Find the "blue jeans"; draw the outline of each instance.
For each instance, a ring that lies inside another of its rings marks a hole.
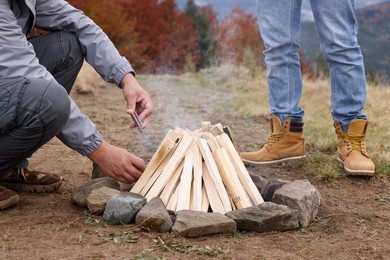
[[[329,64],[330,71],[332,118],[340,123],[346,132],[349,124],[353,119],[368,119],[361,111],[366,103],[366,83],[363,60],[360,48],[357,41],[357,21],[355,15],[355,0],[310,0],[317,30],[321,43],[321,48],[324,55]],[[299,103],[302,92],[302,80],[298,52],[300,45],[301,14],[302,0],[257,0],[258,24],[265,47],[265,60],[267,67],[267,76],[269,91],[269,101],[272,114],[279,117],[282,121],[286,118],[290,118],[295,121],[303,121],[304,111]]]

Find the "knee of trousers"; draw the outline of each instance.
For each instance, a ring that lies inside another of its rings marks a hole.
[[[33,109],[37,115],[43,126],[47,135],[52,136],[52,137],[58,134],[63,128],[69,119],[70,113],[70,99],[65,89],[59,84],[53,80],[50,81],[42,79],[30,79],[30,87],[26,90],[24,99],[35,100],[40,100],[35,104],[33,105]]]
[[[57,134],[61,131],[69,119],[70,113],[70,99],[67,92],[61,85],[56,82],[52,81],[48,87],[45,93],[44,98],[42,102],[42,108],[41,112],[48,120],[46,123],[46,127],[51,128]]]

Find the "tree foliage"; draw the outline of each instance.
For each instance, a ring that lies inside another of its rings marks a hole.
[[[188,0],[185,10],[181,11],[174,0],[70,0],[71,4],[82,10],[103,29],[114,43],[122,55],[126,56],[138,72],[149,73],[178,73],[194,71],[214,65],[224,63],[240,64],[248,67],[253,75],[259,66],[264,66],[262,53],[264,48],[259,33],[256,19],[250,14],[246,13],[241,9],[235,8],[223,19],[219,21],[216,13],[211,5],[198,7],[193,0]],[[310,64],[303,63],[305,72]]]
[[[220,59],[220,63],[231,63],[238,64],[242,62],[244,57],[245,51],[249,49],[254,53],[258,65],[263,64],[263,58],[262,53],[264,49],[258,29],[256,18],[250,14],[244,12],[242,9],[234,8],[218,25],[216,30],[217,46],[217,52]]]
[[[135,60],[139,59],[139,53],[142,47],[139,42],[139,33],[135,29],[135,20],[128,19],[124,9],[114,1],[94,0],[71,0],[70,3],[74,6],[84,11],[86,15],[87,15],[105,31],[121,53],[131,60]]]
[[[211,32],[213,23],[216,21],[216,15],[213,9],[210,5],[200,8],[195,4],[194,0],[188,0],[186,5],[185,12],[187,16],[193,19],[195,28],[197,32],[198,47],[200,52],[201,58],[201,63],[199,64],[199,68],[207,68],[215,63],[215,49],[216,41],[214,37]]]

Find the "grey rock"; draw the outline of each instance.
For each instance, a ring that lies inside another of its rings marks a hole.
[[[272,201],[272,199],[276,190],[285,184],[289,182],[287,181],[276,179],[274,180],[270,180],[264,188],[262,189],[261,194],[265,202],[266,201]]]
[[[171,228],[172,228],[173,224],[171,217],[162,201],[159,197],[155,197],[150,200],[137,214],[135,220],[135,225],[139,225],[145,229],[152,231],[161,232],[170,232]]]
[[[225,215],[233,219],[237,224],[237,229],[245,231],[267,232],[272,231],[285,231],[295,229],[299,227],[299,216],[297,211],[290,208],[284,205],[281,205],[270,202],[264,202],[259,205],[255,206],[228,212]]]
[[[281,187],[275,191],[272,201],[276,203],[285,205],[297,210],[300,218],[299,222],[301,227],[307,227],[310,222],[314,220],[318,212],[321,202],[320,194],[316,188],[307,180],[297,180],[286,184]]]
[[[94,163],[93,162],[93,166],[91,178],[92,180],[94,179],[101,178],[106,176],[100,168],[101,167],[99,167]]]
[[[104,220],[113,224],[128,224],[132,222],[137,214],[146,203],[146,198],[138,194],[129,192],[120,192],[120,193],[112,197],[107,203],[103,216]]]
[[[274,194],[275,190],[279,188],[283,185],[289,182],[287,181],[277,179],[273,180],[268,180],[256,174],[252,173],[249,172],[249,174],[256,187],[259,191],[264,201],[271,201]]]
[[[75,203],[81,207],[87,208],[87,197],[90,195],[91,191],[97,189],[101,187],[107,187],[113,189],[120,190],[120,186],[119,182],[109,177],[106,177],[102,178],[91,180],[85,183],[76,189],[74,191],[72,194],[72,198]]]
[[[264,188],[268,185],[269,181],[266,179],[256,174],[249,172],[249,174],[252,180],[259,191],[261,193]]]
[[[98,166],[94,163],[93,164],[93,168],[92,173],[91,180],[103,178],[105,178],[107,177]],[[119,185],[120,185],[119,190],[122,191],[130,191],[134,185],[135,183],[135,182],[130,184],[126,184],[118,181]]]
[[[183,210],[177,212],[176,220],[171,230],[185,237],[197,237],[221,233],[231,233],[236,231],[236,225],[235,221],[219,213],[209,213],[197,211]]]
[[[97,189],[92,190],[88,197],[87,198],[87,206],[90,212],[95,214],[99,214],[103,212],[106,206],[108,200],[115,195],[119,193],[119,190],[109,188],[104,186]]]

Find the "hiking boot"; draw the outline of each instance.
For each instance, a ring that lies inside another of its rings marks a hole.
[[[30,192],[52,192],[58,189],[61,184],[63,179],[59,176],[55,174],[51,174],[35,171],[31,171],[27,169],[23,168],[14,168],[6,171],[5,175],[0,176],[0,186],[3,186],[15,191]]]
[[[241,153],[242,160],[247,163],[259,165],[264,165],[283,162],[284,161],[300,159],[305,157],[303,130],[303,123],[299,122],[295,122],[288,118],[285,119],[282,124],[279,118],[275,116],[273,116],[270,121],[270,125],[272,134],[265,144],[256,152],[245,152]]]
[[[15,205],[19,202],[19,195],[13,191],[4,187],[0,186],[0,209],[6,209]]]
[[[338,155],[337,159],[342,163],[345,171],[347,175],[354,176],[374,176],[375,172],[375,166],[373,162],[368,155],[366,150],[365,139],[367,132],[367,127],[368,123],[367,120],[360,119],[356,119],[350,123],[348,128],[348,132],[344,132],[339,122],[334,121],[334,126],[338,137],[337,146]]]

